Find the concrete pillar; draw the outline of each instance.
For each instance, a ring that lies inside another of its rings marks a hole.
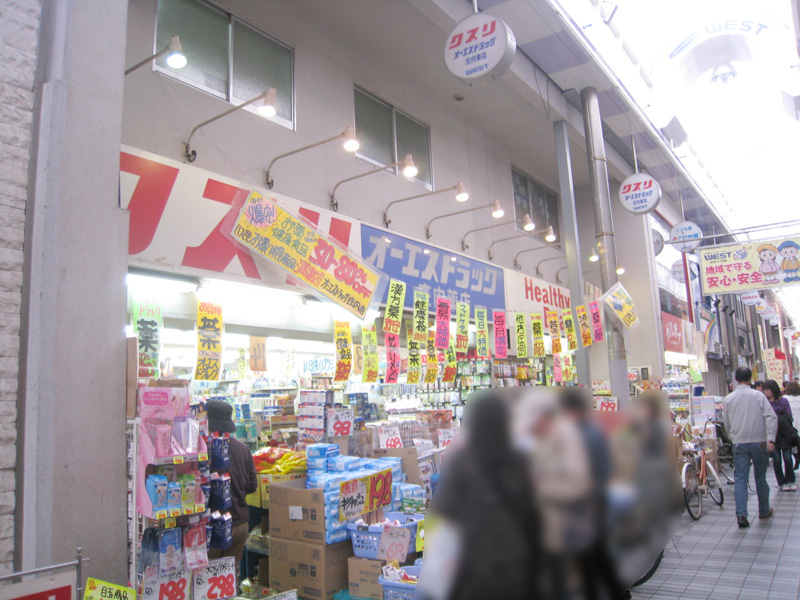
[[[25,251],[20,391],[21,437],[19,443],[17,517],[17,567],[27,569],[72,560],[78,545],[92,562],[82,573],[118,583],[127,582],[126,539],[125,364],[124,328],[126,323],[127,213],[119,208],[119,163],[127,9],[127,0],[44,0],[35,90],[36,97],[27,218],[30,235]]]

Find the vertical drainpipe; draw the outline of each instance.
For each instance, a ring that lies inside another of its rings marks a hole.
[[[607,163],[602,132],[602,124],[596,88],[584,88],[581,93],[587,154],[593,199],[593,206],[600,264],[601,284],[604,293],[618,281],[616,270],[617,261],[615,245]],[[620,407],[625,408],[630,401],[630,391],[627,376],[627,363],[623,336],[617,323],[607,319],[609,332],[607,339],[609,358],[609,373],[612,392],[618,399]]]
[[[754,379],[761,379],[758,375],[761,369],[760,367],[761,361],[761,344],[760,333],[757,329],[758,325],[758,318],[754,306],[749,306],[747,310],[749,314],[750,327],[749,328],[752,339],[752,347],[754,350]]]

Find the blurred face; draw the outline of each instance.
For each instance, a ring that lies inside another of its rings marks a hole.
[[[546,414],[541,416],[531,428],[530,431],[535,437],[546,437],[552,429],[553,420],[551,414]]]
[[[770,388],[767,387],[763,389],[763,391],[766,396],[768,400],[772,401],[775,399],[773,394]]]

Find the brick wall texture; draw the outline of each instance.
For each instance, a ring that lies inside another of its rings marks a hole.
[[[41,0],[1,0],[0,5],[0,575],[11,571],[14,548],[14,526],[17,438],[17,398],[19,369],[20,315],[28,174],[34,102],[34,82],[41,8]]]

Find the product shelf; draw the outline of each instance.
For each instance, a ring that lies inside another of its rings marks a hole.
[[[202,452],[200,453],[175,455],[164,457],[156,457],[151,464],[158,466],[184,464],[185,462],[202,461],[208,461],[208,452]]]
[[[152,521],[163,522],[166,527],[174,526],[174,524],[171,525],[167,522],[183,516],[192,516],[203,515],[206,511],[205,503],[199,503],[192,506],[168,509],[157,511],[151,516],[146,516],[146,518]]]

